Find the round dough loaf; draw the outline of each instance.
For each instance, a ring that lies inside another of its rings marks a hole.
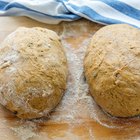
[[[122,24],[112,25],[106,26],[101,29],[94,35],[88,48],[85,56],[84,63],[85,74],[90,90],[91,94],[94,98],[98,105],[104,110],[110,114],[117,117],[129,117],[134,116],[140,114],[140,30],[137,29],[128,25]]]
[[[68,70],[67,69],[67,62],[66,57],[59,38],[56,33],[50,30],[38,27],[32,28],[21,27],[7,37],[2,43],[0,47],[0,103],[13,112],[20,118],[25,118],[29,119],[42,117],[47,115],[60,101],[66,87],[66,82]]]

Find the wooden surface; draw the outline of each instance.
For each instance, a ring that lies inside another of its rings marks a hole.
[[[4,108],[4,107],[0,106],[0,140],[27,140],[25,139],[34,140],[39,140],[37,139],[44,140],[116,140],[133,139],[140,138],[140,123],[139,118],[125,119],[118,119],[110,117],[106,118],[106,114],[102,115],[98,118],[94,119],[90,118],[89,115],[85,115],[86,109],[84,112],[84,104],[81,108],[80,114],[78,117],[78,119],[72,122],[68,120],[62,121],[53,121],[52,117],[54,113],[61,116],[65,114],[60,112],[55,112],[55,111],[50,114],[49,118],[45,118],[41,120],[34,120],[26,121],[18,119],[14,114]],[[0,17],[0,42],[10,33],[20,26],[33,27],[37,26],[51,29],[55,31],[61,36],[67,30],[66,38],[64,34],[63,38],[67,44],[76,49],[80,47],[80,43],[85,39],[91,37],[91,35],[95,33],[98,29],[103,26],[84,20],[82,20],[69,23],[64,22],[58,25],[49,25],[34,21],[30,19],[23,17],[13,17],[15,18],[7,17]],[[78,120],[82,121],[79,124]],[[71,31],[71,34],[68,32]],[[77,36],[75,37],[75,33]]]

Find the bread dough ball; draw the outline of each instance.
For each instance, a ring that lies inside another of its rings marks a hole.
[[[101,29],[94,35],[88,48],[85,57],[84,62],[85,74],[90,90],[91,94],[94,98],[98,105],[104,110],[110,114],[114,116],[121,117],[128,117],[138,115],[140,115],[140,30],[137,29],[128,25],[122,24],[112,25],[106,26]]]
[[[66,87],[67,71],[67,62],[66,57],[59,38],[56,33],[50,30],[42,28],[37,27],[33,28],[27,28],[21,27],[7,37],[2,43],[0,47],[0,103],[13,112],[20,118],[29,118],[27,119],[37,118],[45,116],[58,104],[61,99],[63,94]]]

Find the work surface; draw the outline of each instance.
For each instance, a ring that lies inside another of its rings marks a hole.
[[[20,26],[31,27],[42,27],[51,29],[55,31],[60,36],[68,58],[69,73],[67,85],[67,89],[63,98],[61,102],[51,114],[48,117],[39,119],[31,120],[23,120],[19,119],[13,114],[9,111],[4,108],[5,107],[0,106],[0,140],[49,140],[119,140],[127,140],[140,139],[140,117],[125,119],[114,118],[106,114],[98,107],[89,93],[88,86],[85,80],[83,72],[83,60],[86,48],[92,36],[98,29],[102,27],[101,25],[97,24],[84,20],[77,21],[68,23],[69,22],[64,22],[58,25],[49,25],[40,23],[24,17],[17,17],[13,18],[7,17],[0,17],[0,42],[10,33]]]

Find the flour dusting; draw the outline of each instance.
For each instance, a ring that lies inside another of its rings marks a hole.
[[[35,123],[31,121],[20,121],[19,120],[18,125],[19,126],[13,127],[10,129],[13,130],[14,134],[18,136],[21,140],[28,140],[30,138],[37,136],[37,134],[35,132],[37,129],[36,123]]]

